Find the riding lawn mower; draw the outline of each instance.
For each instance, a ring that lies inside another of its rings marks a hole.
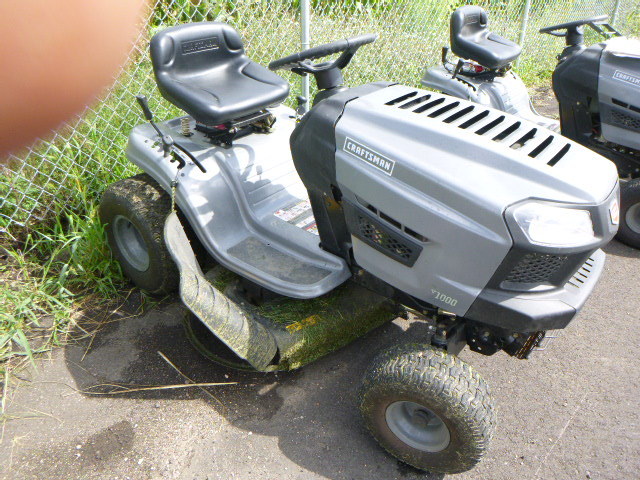
[[[603,271],[605,256],[601,249],[617,232],[619,196],[618,174],[613,163],[577,143],[513,115],[450,96],[383,81],[347,88],[341,74],[360,47],[375,41],[377,35],[364,35],[321,45],[271,62],[269,70],[247,58],[239,34],[225,23],[203,22],[170,27],[154,35],[150,47],[156,82],[162,96],[186,114],[156,124],[145,97],[138,98],[148,122],[132,129],[126,157],[145,172],[107,187],[99,207],[111,248],[126,275],[140,288],[157,295],[177,290],[188,312],[185,318],[186,333],[200,352],[226,366],[264,372],[294,369],[346,344],[382,324],[405,315],[424,329],[419,341],[396,345],[378,354],[365,374],[357,399],[366,426],[386,451],[412,466],[434,472],[456,473],[471,469],[483,456],[495,428],[495,411],[488,385],[458,354],[465,346],[485,356],[501,351],[524,360],[544,342],[549,331],[565,328],[582,308]],[[289,84],[274,72],[285,70],[314,77],[318,90],[311,109],[304,113],[282,105],[289,93]]]
[[[565,39],[566,46],[558,56],[558,61],[552,76],[553,89],[559,104],[560,121],[538,114],[533,106],[525,84],[512,68],[513,62],[520,56],[521,46],[490,31],[487,12],[479,6],[462,6],[453,13],[450,20],[450,47],[443,47],[442,65],[427,69],[421,82],[425,86],[446,94],[498,109],[536,123],[541,127],[561,132],[565,136],[608,158],[617,165],[621,183],[621,220],[617,238],[632,247],[640,249],[640,41],[622,36],[608,21],[608,16],[603,15],[542,28],[540,32]],[[585,43],[585,26],[590,27],[602,40],[588,47]],[[448,57],[449,49],[459,58],[453,63]]]

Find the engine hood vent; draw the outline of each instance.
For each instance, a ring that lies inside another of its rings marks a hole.
[[[415,90],[404,93],[387,101],[385,105],[393,108],[397,108],[426,116],[491,139],[495,142],[504,144],[515,150],[520,150],[530,157],[544,162],[551,167],[555,166],[570,150],[571,144],[561,137],[541,127],[533,127],[529,124],[525,125],[515,117],[503,115],[497,110],[489,109],[484,106],[461,101],[455,98],[441,94]]]
[[[345,106],[335,127],[336,143],[336,176],[341,183],[345,169],[353,168],[361,176],[368,172],[375,175],[386,187],[376,189],[375,197],[365,199],[403,224],[410,223],[408,218],[400,218],[389,205],[393,202],[391,198],[379,201],[380,194],[393,184],[399,191],[430,197],[445,189],[451,204],[473,198],[475,205],[502,212],[507,206],[528,198],[544,199],[556,202],[594,204],[604,201],[617,186],[618,175],[614,164],[595,152],[535,123],[492,108],[442,94],[402,85],[391,85],[351,100]],[[451,198],[452,192],[457,192],[458,199]]]

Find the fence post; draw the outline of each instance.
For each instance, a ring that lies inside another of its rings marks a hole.
[[[528,19],[530,11],[531,0],[526,0],[525,3],[524,10],[521,22],[521,28],[519,38],[519,42],[520,46],[524,48],[524,44],[528,22]],[[520,59],[522,57],[518,57],[517,62],[516,60],[516,65],[519,65]]]
[[[302,50],[307,50],[310,46],[310,7],[309,0],[300,0],[301,18],[301,42]],[[301,95],[306,99],[307,99],[304,106],[305,112],[309,110],[309,97],[310,93],[309,84],[309,75],[302,76]]]
[[[614,9],[611,18],[611,26],[612,24],[615,28],[615,25],[617,18],[619,12],[620,0],[616,0],[614,5]]]

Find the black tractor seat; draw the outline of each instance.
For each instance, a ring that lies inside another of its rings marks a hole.
[[[488,16],[485,10],[476,6],[463,6],[454,11],[450,20],[450,38],[451,48],[454,54],[463,59],[472,60],[489,69],[499,69],[507,66],[521,54],[521,47],[517,44],[488,30]]]
[[[278,105],[289,95],[289,84],[281,77],[249,59],[245,54],[242,42],[237,32],[229,25],[217,22],[199,22],[168,28],[158,33],[152,38],[150,48],[154,71],[158,87],[163,97],[189,114],[201,125],[212,127],[231,123],[235,120],[247,117],[268,107]]]

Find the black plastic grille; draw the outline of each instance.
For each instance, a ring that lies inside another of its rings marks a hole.
[[[371,205],[363,206],[344,201],[343,205],[348,228],[351,234],[369,246],[400,263],[412,268],[423,249],[422,243],[429,241],[424,237],[388,215],[378,210]]]
[[[568,257],[559,255],[533,253],[529,253],[524,256],[512,269],[505,279],[506,282],[519,283],[538,284],[548,282],[551,278],[564,264]]]
[[[413,249],[399,238],[386,231],[381,230],[371,221],[362,215],[358,215],[358,224],[360,231],[360,235],[365,238],[381,247],[395,257],[398,257],[406,261],[410,260],[414,257],[414,253]]]
[[[640,119],[631,116],[619,111],[613,110],[611,112],[611,117],[614,123],[626,128],[640,131]]]

